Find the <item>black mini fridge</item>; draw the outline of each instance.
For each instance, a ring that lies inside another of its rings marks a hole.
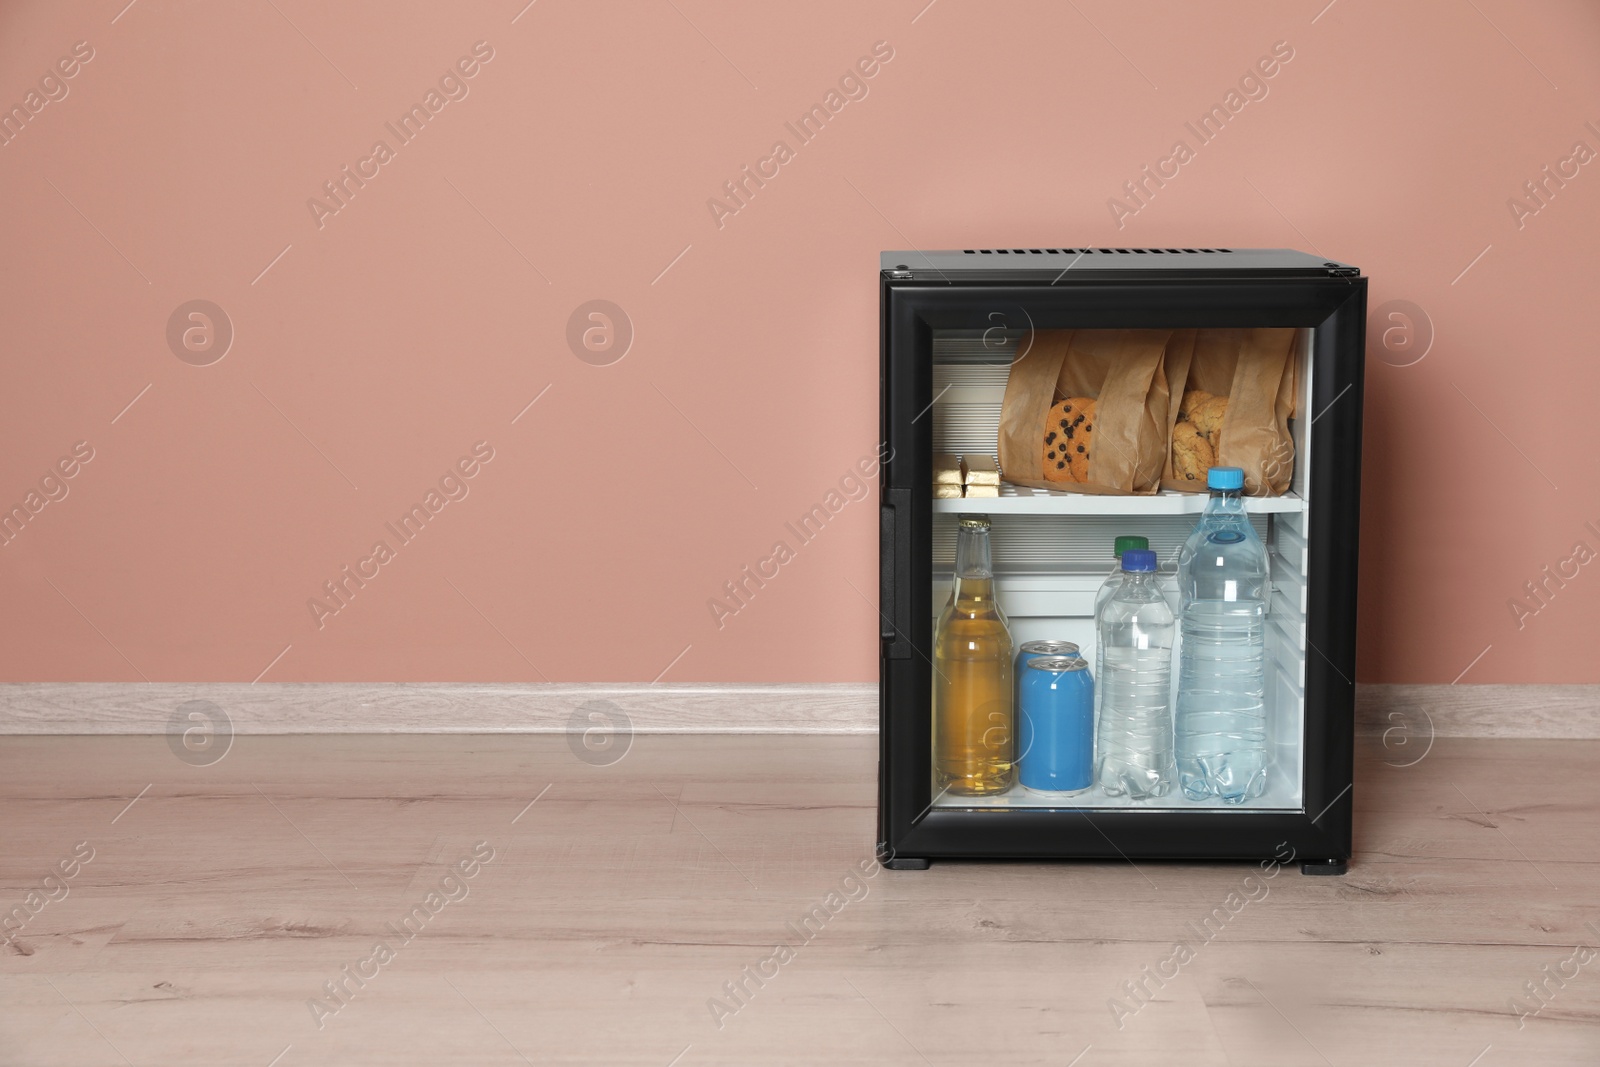
[[[1299,863],[1306,874],[1342,874],[1351,855],[1357,581],[1366,279],[1356,267],[1293,250],[1204,248],[1015,248],[882,253],[880,268],[881,430],[889,450],[882,479],[880,721],[878,853],[887,868],[913,871],[943,859],[1224,860]],[[932,707],[934,623],[950,594],[957,524],[963,515],[982,514],[990,521],[995,596],[1009,617],[1012,638],[1071,640],[1094,665],[1094,597],[1112,567],[1111,540],[1125,533],[1143,535],[1163,561],[1172,559],[1205,509],[1207,494],[1164,489],[1143,495],[1092,494],[1000,484],[997,497],[934,496],[935,455],[999,458],[997,438],[1008,376],[1021,351],[1039,331],[1265,329],[1293,330],[1292,475],[1281,495],[1246,497],[1245,511],[1268,551],[1271,593],[1266,612],[1264,685],[1270,770],[1264,795],[1240,804],[1187,800],[1180,791],[1144,802],[1089,791],[1064,801],[1014,788],[995,796],[955,796],[935,790]]]

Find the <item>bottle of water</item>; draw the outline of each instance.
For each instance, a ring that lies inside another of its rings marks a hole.
[[[1093,616],[1098,623],[1103,608],[1121,585],[1123,580],[1122,559],[1125,552],[1134,549],[1149,549],[1148,539],[1142,536],[1122,535],[1114,537],[1113,567],[1108,577],[1101,585],[1096,595]],[[1104,677],[1105,663],[1103,655],[1104,643],[1096,640],[1096,662],[1094,678],[1098,679]],[[1097,684],[1094,689],[1094,711],[1097,723],[1103,704],[1103,689]]]
[[[1123,580],[1097,618],[1100,671],[1097,688],[1103,694],[1097,734],[1098,759],[1097,780],[1107,795],[1146,799],[1164,796],[1170,791],[1174,776],[1173,725],[1171,702],[1171,669],[1174,628],[1173,614],[1156,585],[1156,553],[1136,548],[1123,554]]]
[[[1217,798],[1234,805],[1263,795],[1269,761],[1264,697],[1265,617],[1270,588],[1268,559],[1265,547],[1249,523],[1242,504],[1243,471],[1237,467],[1211,467],[1207,477],[1212,499],[1179,556],[1181,647],[1176,718],[1177,765],[1181,790],[1190,801]]]

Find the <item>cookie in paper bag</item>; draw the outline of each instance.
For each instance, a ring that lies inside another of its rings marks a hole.
[[[1212,447],[1192,422],[1180,421],[1174,425],[1172,437],[1172,468],[1175,479],[1204,483],[1208,469],[1215,464],[1215,456]]]
[[[1087,482],[1096,410],[1096,399],[1084,397],[1071,397],[1053,404],[1046,422],[1043,468],[1045,480],[1063,482]]]
[[[1228,407],[1228,398],[1213,395],[1201,390],[1189,390],[1184,393],[1179,411],[1179,418],[1192,424],[1199,433],[1204,436],[1213,451],[1219,446],[1219,437]]]
[[[1182,421],[1192,422],[1192,417],[1195,407],[1208,401],[1215,399],[1214,394],[1198,389],[1188,389],[1183,392],[1178,409],[1178,418]]]

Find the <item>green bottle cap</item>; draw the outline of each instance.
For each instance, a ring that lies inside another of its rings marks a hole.
[[[1149,548],[1148,538],[1141,536],[1117,536],[1114,540],[1114,559],[1120,563],[1125,552],[1131,550],[1141,550]]]

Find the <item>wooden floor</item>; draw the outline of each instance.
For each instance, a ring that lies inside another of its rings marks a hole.
[[[600,767],[579,760],[561,735],[479,737],[239,737],[223,760],[205,768],[180,762],[162,737],[0,738],[0,909],[29,916],[0,952],[0,1064],[52,1065],[597,1064],[654,1066],[712,1064],[1149,1065],[1600,1064],[1600,961],[1574,949],[1600,943],[1600,741],[1440,740],[1415,767],[1386,766],[1376,742],[1364,742],[1356,785],[1357,855],[1347,878],[1311,878],[1235,865],[937,864],[925,873],[872,869],[875,737],[640,735],[620,762]],[[796,931],[819,904],[828,917],[807,940]],[[1195,931],[1219,907],[1228,920],[1209,938]]]

